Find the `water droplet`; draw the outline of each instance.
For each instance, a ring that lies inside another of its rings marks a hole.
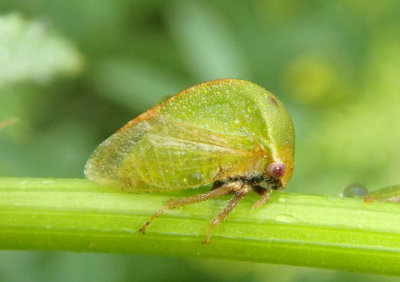
[[[202,181],[204,178],[203,174],[200,172],[195,172],[193,173],[192,173],[190,177],[193,178],[191,179],[198,183]]]
[[[281,202],[282,203],[287,201],[287,199],[283,197],[279,197],[281,198],[278,198],[278,202]]]
[[[293,216],[289,215],[282,214],[284,215],[277,215],[275,218],[276,221],[287,223],[291,223],[295,221],[297,219]]]
[[[241,123],[240,122],[239,119],[234,119],[234,123],[237,124]]]
[[[352,184],[344,188],[341,194],[340,193],[340,197],[365,197],[368,193],[367,189],[362,185],[357,183],[356,184]]]
[[[140,231],[125,228],[123,228],[122,231],[123,231],[130,234],[134,234],[139,232]]]

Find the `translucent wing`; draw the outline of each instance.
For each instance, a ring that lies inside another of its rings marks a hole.
[[[257,152],[257,145],[251,137],[221,134],[176,121],[157,118],[142,121],[113,135],[98,147],[86,165],[85,173],[89,179],[100,182],[112,184],[135,190],[148,189],[180,189],[188,187],[194,187],[211,183],[227,176],[234,176],[236,170],[241,171],[246,168],[256,165],[261,159]]]

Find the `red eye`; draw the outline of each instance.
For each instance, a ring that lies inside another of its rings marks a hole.
[[[271,163],[268,167],[268,171],[271,176],[275,179],[279,179],[284,176],[285,171],[285,167],[284,163],[278,162],[274,162],[276,163]]]

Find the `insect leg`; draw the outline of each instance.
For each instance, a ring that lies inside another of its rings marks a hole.
[[[172,200],[168,201],[165,205],[158,209],[141,228],[139,231],[144,234],[147,228],[150,224],[153,221],[162,214],[166,210],[175,208],[190,204],[191,204],[203,201],[227,194],[232,191],[237,191],[241,189],[243,185],[242,182],[233,182],[225,184],[218,188],[212,190],[206,193],[191,197],[176,200]]]
[[[256,202],[253,206],[254,209],[256,209],[267,203],[270,198],[271,193],[269,189],[266,189],[260,186],[254,186],[253,189],[256,192],[261,196],[261,199]]]
[[[244,196],[245,196],[252,190],[250,185],[245,184],[239,189],[241,190],[236,191],[235,195],[230,201],[226,207],[216,216],[211,220],[211,224],[208,230],[207,235],[204,241],[202,242],[207,245],[210,241],[211,234],[214,227],[218,225],[232,210]]]

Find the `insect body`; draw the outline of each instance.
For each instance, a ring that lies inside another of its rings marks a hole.
[[[273,95],[261,87],[244,80],[224,79],[203,83],[187,89],[179,93],[132,120],[101,144],[100,144],[86,164],[85,173],[90,180],[115,186],[132,191],[164,191],[197,187],[204,185],[213,184],[213,188],[210,192],[189,198],[169,201],[166,205],[158,210],[140,230],[144,233],[151,221],[168,209],[202,201],[230,193],[235,195],[224,210],[213,219],[205,243],[209,242],[211,231],[235,206],[247,194],[253,190],[262,196],[255,206],[260,206],[268,201],[271,189],[285,188],[292,174],[294,158],[294,131],[291,119],[281,102]]]

